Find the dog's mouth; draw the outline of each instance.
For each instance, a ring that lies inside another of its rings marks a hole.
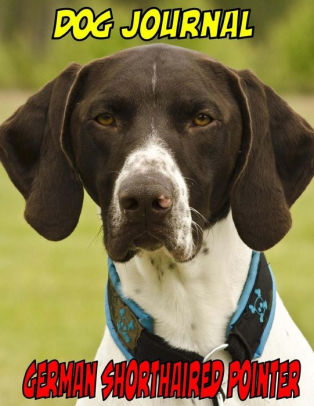
[[[158,249],[162,247],[163,243],[159,238],[148,231],[146,231],[134,239],[134,246],[138,249],[144,249],[149,251],[153,251]]]
[[[192,259],[198,251],[199,247],[193,241],[190,246],[178,243],[178,239],[176,238],[174,233],[169,226],[165,225],[164,226],[152,227],[149,229],[144,229],[138,230],[134,227],[122,227],[115,233],[105,233],[104,240],[107,251],[112,260],[119,262],[127,262],[135,255],[143,250],[150,251],[155,251],[165,246],[176,262],[186,262]]]

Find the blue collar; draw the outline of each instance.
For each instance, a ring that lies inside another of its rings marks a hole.
[[[252,359],[260,357],[262,353],[271,329],[275,311],[276,295],[275,281],[270,267],[267,263],[264,254],[253,251],[248,276],[236,309],[226,329],[226,341],[229,345],[227,349],[233,359]],[[187,355],[189,359],[202,359],[198,354],[173,348],[154,333],[154,323],[152,317],[132,300],[122,295],[120,284],[120,280],[112,260],[108,257],[108,267],[109,275],[106,293],[105,305],[107,324],[113,339],[128,361],[133,358],[140,360],[150,357],[154,344],[159,355],[158,359],[182,359]]]

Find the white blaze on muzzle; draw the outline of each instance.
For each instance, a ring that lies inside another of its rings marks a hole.
[[[186,260],[192,256],[194,248],[192,233],[192,220],[189,205],[189,198],[188,189],[180,170],[171,154],[159,140],[154,137],[142,147],[133,151],[127,158],[117,179],[116,179],[110,211],[112,216],[111,225],[116,233],[127,222],[119,203],[119,192],[122,182],[130,180],[136,176],[143,176],[143,181],[147,175],[153,173],[168,179],[172,186],[173,194],[171,201],[172,208],[167,217],[168,225],[172,234],[169,238],[171,239],[171,246],[173,246],[175,251],[180,251]],[[170,203],[168,197],[162,195],[159,197],[161,206],[168,207]]]

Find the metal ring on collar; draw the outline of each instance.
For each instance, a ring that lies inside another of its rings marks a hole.
[[[213,349],[204,357],[202,362],[204,363],[208,361],[209,361],[213,354],[219,351],[224,350],[228,347],[228,344],[224,343],[226,344],[222,344],[218,346]]]

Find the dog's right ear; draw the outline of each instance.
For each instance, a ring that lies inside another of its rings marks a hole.
[[[0,158],[10,178],[14,184],[23,195],[26,201],[25,218],[38,233],[50,240],[59,240],[65,238],[74,230],[80,215],[83,199],[83,188],[76,174],[70,165],[61,148],[60,141],[60,134],[67,97],[72,84],[80,68],[78,64],[72,64],[57,77],[35,94],[8,119],[0,126]]]
[[[287,103],[270,88],[262,83],[256,76],[249,71],[238,71],[235,77],[237,100],[242,113],[243,125],[242,147],[240,152],[235,181],[231,190],[231,204],[233,219],[238,232],[243,241],[250,247],[258,251],[263,251],[272,247],[287,233],[291,225],[291,217],[289,209],[310,182],[314,174],[314,131],[308,123],[289,107]]]

